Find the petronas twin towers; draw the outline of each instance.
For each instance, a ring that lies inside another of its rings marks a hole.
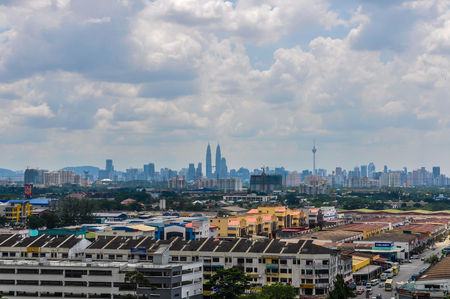
[[[226,164],[226,160],[225,158],[221,156],[221,153],[220,144],[217,145],[216,153],[215,166],[212,166],[212,162],[211,149],[210,144],[208,143],[206,155],[206,177],[209,178],[217,178],[215,179],[223,178],[228,176],[228,169]],[[213,175],[212,168],[215,167],[215,171]]]

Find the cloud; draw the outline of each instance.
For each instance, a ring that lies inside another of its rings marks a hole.
[[[105,17],[101,18],[91,18],[82,22],[84,24],[96,24],[109,23],[110,21],[110,17]]]
[[[220,140],[231,167],[258,165],[262,162],[299,169],[310,167],[310,141],[316,137],[323,167],[333,168],[337,162],[332,150],[339,153],[343,164],[353,165],[372,157],[379,157],[377,163],[399,163],[406,155],[395,158],[379,156],[379,152],[396,152],[398,145],[411,143],[422,153],[430,145],[443,149],[448,141],[431,139],[448,133],[449,85],[449,10],[446,1],[358,1],[350,3],[348,11],[342,12],[328,0],[240,0],[235,2],[216,0],[80,1],[12,1],[0,7],[0,43],[0,74],[0,138],[10,147],[0,146],[11,165],[37,145],[42,145],[49,151],[35,153],[45,168],[61,168],[58,163],[103,165],[104,152],[116,159],[119,169],[148,162],[152,159],[162,165],[178,169],[192,159],[203,160],[203,146],[209,140]],[[262,53],[253,61],[250,48]],[[430,161],[411,152],[424,165]]]

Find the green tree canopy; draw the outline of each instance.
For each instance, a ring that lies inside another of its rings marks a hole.
[[[235,268],[230,268],[228,269],[218,270],[216,274],[212,276],[206,285],[211,288],[213,287],[217,289],[218,291],[212,295],[212,299],[237,299],[250,287],[249,282],[251,281],[251,277],[247,275],[243,272]]]
[[[435,262],[439,261],[439,257],[437,255],[433,255],[429,257],[424,260],[424,263],[430,264],[434,264]]]
[[[346,299],[351,297],[355,297],[355,295],[352,290],[345,282],[342,275],[338,274],[335,281],[334,282],[334,289],[329,294],[328,299]]]
[[[294,288],[290,285],[285,285],[285,284],[281,282],[277,282],[269,285],[264,285],[261,292],[261,299],[294,299],[296,295],[295,292]]]
[[[27,227],[30,229],[35,230],[40,228],[44,226],[45,226],[45,221],[41,218],[37,216],[33,215],[31,215],[27,217]]]
[[[150,285],[150,280],[144,276],[144,274],[140,272],[136,271],[131,271],[127,273],[126,272],[125,278],[124,280],[127,285],[129,285],[134,292],[134,298],[137,298],[137,289],[139,286],[144,287],[149,287]]]

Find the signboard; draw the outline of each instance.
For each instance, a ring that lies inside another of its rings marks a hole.
[[[390,248],[394,246],[393,242],[384,242],[382,243],[375,243],[375,247],[381,247]]]
[[[39,253],[39,249],[41,248],[37,247],[27,247],[27,253]]]
[[[33,193],[33,184],[24,184],[24,196],[27,197],[32,197]]]
[[[131,248],[130,251],[131,254],[138,255],[145,255],[147,254],[147,250],[144,248]]]

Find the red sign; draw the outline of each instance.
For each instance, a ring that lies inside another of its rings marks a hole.
[[[25,184],[24,187],[24,193],[25,197],[32,197],[33,193],[33,184]]]

